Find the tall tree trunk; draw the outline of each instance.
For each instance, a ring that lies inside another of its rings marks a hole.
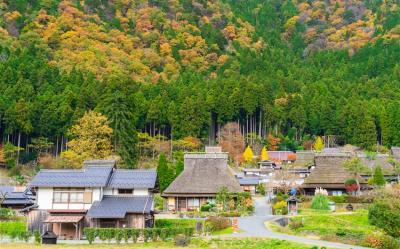
[[[58,157],[58,151],[59,147],[58,149],[59,143],[59,138],[60,137],[56,136],[56,145],[55,154],[57,159]]]
[[[21,137],[21,133],[19,130],[18,135],[18,141],[17,145],[18,143],[17,147],[18,145],[17,155],[16,166],[20,165],[19,164],[20,148]]]
[[[172,159],[173,153],[173,126],[171,126],[170,142],[170,156]]]

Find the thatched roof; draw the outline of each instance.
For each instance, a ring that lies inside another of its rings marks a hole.
[[[343,163],[352,156],[348,153],[318,153],[315,158],[315,168],[305,180],[302,186],[304,188],[308,188],[323,187],[327,188],[342,187],[344,188],[345,181],[353,177],[343,166]]]
[[[227,162],[229,156],[225,153],[200,153],[198,154],[186,154],[184,158],[184,170],[170,185],[163,193],[163,196],[212,196],[219,192],[222,187],[227,187],[230,192],[241,192],[243,191],[235,177],[229,169]]]

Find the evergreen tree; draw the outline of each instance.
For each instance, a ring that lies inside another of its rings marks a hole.
[[[168,186],[170,172],[169,171],[167,159],[164,153],[161,153],[159,156],[158,164],[157,169],[157,174],[160,190],[161,194]]]
[[[386,184],[386,180],[385,179],[382,171],[382,167],[379,165],[377,165],[374,170],[374,173],[372,183],[377,186],[384,186]]]
[[[182,160],[178,160],[176,163],[175,168],[175,177],[179,176],[180,174],[184,169],[184,162]]]

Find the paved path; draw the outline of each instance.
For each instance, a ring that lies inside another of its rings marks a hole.
[[[314,245],[319,246],[324,246],[330,248],[362,249],[366,249],[366,247],[357,246],[338,243],[318,240],[313,239],[274,232],[267,229],[264,224],[267,221],[269,221],[278,217],[271,214],[271,208],[264,197],[256,197],[255,200],[255,211],[253,216],[248,217],[244,217],[238,218],[238,224],[239,228],[242,232],[229,236],[238,237],[265,237],[301,243]]]

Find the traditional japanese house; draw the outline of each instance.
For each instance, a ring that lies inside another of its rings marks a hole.
[[[28,225],[31,230],[37,229],[42,232],[53,231],[60,239],[78,239],[82,237],[83,227],[121,227],[144,228],[153,226],[153,194],[156,189],[156,172],[152,170],[134,170],[116,169],[114,160],[93,160],[84,162],[84,168],[77,170],[41,170],[33,179],[30,185],[36,190],[37,196],[34,210],[30,210],[28,218]]]
[[[228,165],[228,154],[221,152],[221,149],[217,147],[207,148],[205,153],[189,153],[184,155],[184,170],[170,185],[161,195],[167,199],[167,209],[170,211],[187,211],[198,210],[205,202],[214,202],[217,193],[225,186],[230,192],[244,192]]]

